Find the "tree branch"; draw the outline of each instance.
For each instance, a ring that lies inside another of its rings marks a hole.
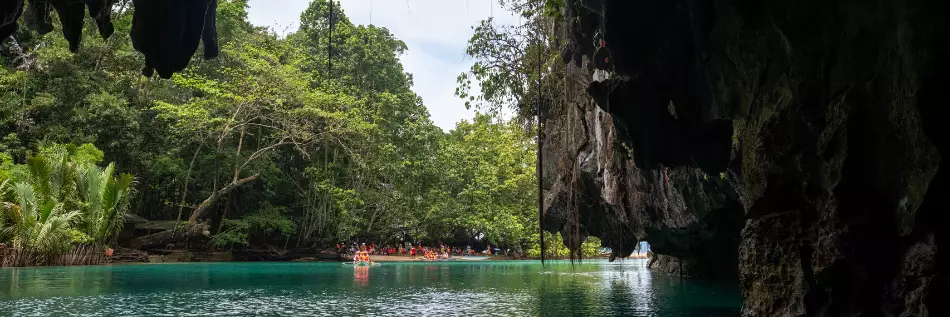
[[[193,169],[196,160],[198,155],[206,140],[203,138],[199,146],[194,153],[193,157],[189,165],[188,171],[185,177],[183,189],[182,196],[179,206],[178,216],[176,220],[180,221],[183,211],[188,190],[188,186],[190,179],[190,175]]]
[[[230,192],[234,189],[249,182],[256,180],[258,176],[257,174],[241,179],[232,182],[223,188],[214,192],[198,206],[189,218],[189,225],[196,222],[206,211],[209,207],[213,205],[219,197]]]
[[[246,166],[253,161],[258,158],[266,152],[282,145],[290,144],[293,142],[287,142],[288,137],[284,137],[279,141],[266,147],[260,149],[256,151],[250,156],[248,158],[240,167],[241,170]]]

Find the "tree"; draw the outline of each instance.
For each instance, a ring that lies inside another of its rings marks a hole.
[[[405,43],[399,40],[384,27],[353,25],[339,5],[329,1],[319,0],[311,2],[309,7],[301,14],[300,30],[287,38],[299,45],[300,51],[298,64],[306,72],[323,76],[314,76],[313,87],[324,87],[342,91],[360,97],[371,97],[380,93],[391,93],[396,94],[410,92],[412,84],[411,75],[405,73],[398,58],[408,50]]]
[[[112,165],[75,167],[77,181],[62,206],[81,212],[69,228],[87,235],[86,240],[105,243],[116,227],[123,208],[152,220],[175,220],[176,229],[143,238],[145,249],[185,241],[190,248],[319,248],[347,239],[369,239],[383,243],[407,237],[465,243],[482,238],[494,244],[521,245],[535,226],[532,138],[516,124],[481,115],[446,134],[432,123],[422,98],[412,91],[412,75],[405,72],[399,59],[409,48],[386,28],[353,24],[338,5],[315,0],[301,16],[300,30],[283,38],[248,22],[246,0],[221,0],[218,9],[218,29],[222,52],[216,60],[193,59],[188,69],[169,80],[145,79],[140,75],[141,55],[133,50],[128,36],[133,8],[120,3],[112,9],[117,34],[105,42],[87,31],[81,49],[73,55],[60,35],[39,35],[24,29],[0,54],[0,179],[29,175],[26,164],[34,152],[43,152],[42,142],[93,144],[102,152],[78,151],[94,164],[113,161]],[[483,35],[477,49],[519,71],[482,87],[511,88],[523,99],[530,87],[521,84],[530,77],[530,55],[499,46],[509,36],[520,49],[533,49],[522,37],[512,37],[489,24],[479,30]],[[489,71],[483,81],[505,73]],[[504,61],[505,56],[519,57],[518,61]]]
[[[447,238],[460,229],[468,231],[472,237],[483,235],[487,241],[495,245],[518,246],[521,240],[528,236],[537,223],[532,207],[537,195],[534,181],[535,169],[533,163],[532,139],[513,122],[499,122],[488,115],[478,113],[472,122],[462,121],[444,138],[439,157],[444,172],[439,184],[430,193],[431,197],[439,197],[426,213],[418,218],[425,224],[429,234],[436,238]]]
[[[564,44],[552,31],[558,29],[559,19],[552,14],[557,12],[558,1],[519,0],[499,0],[500,6],[521,16],[521,23],[517,25],[499,25],[491,18],[482,21],[473,28],[475,32],[468,42],[466,53],[476,61],[470,70],[459,75],[457,81],[459,85],[455,95],[467,100],[466,106],[476,108],[487,113],[497,113],[503,109],[515,110],[517,120],[526,123],[536,116],[538,82],[542,84],[541,103],[545,112],[562,98],[564,70],[556,48]],[[479,90],[473,90],[473,80],[479,84]]]
[[[192,91],[192,96],[179,103],[158,100],[151,109],[157,113],[157,117],[178,129],[180,138],[203,144],[209,142],[216,158],[213,186],[209,194],[194,210],[188,218],[188,228],[180,227],[174,230],[140,238],[147,245],[163,245],[188,236],[182,234],[208,231],[208,224],[201,222],[210,208],[220,199],[238,188],[259,178],[261,174],[254,172],[257,162],[284,147],[295,149],[301,155],[308,157],[311,144],[326,133],[318,124],[330,121],[322,110],[314,107],[320,101],[306,88],[305,75],[280,62],[282,44],[269,35],[254,34],[225,45],[219,65],[186,72],[174,79],[178,88]],[[199,145],[195,155],[204,147]]]

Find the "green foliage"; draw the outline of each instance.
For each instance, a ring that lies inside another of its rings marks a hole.
[[[212,237],[212,244],[218,247],[225,247],[233,245],[248,245],[247,232],[250,226],[247,222],[240,220],[227,219],[222,222],[223,231],[220,232]]]
[[[129,194],[133,180],[130,174],[113,177],[114,164],[102,169],[92,163],[102,160],[102,152],[90,144],[81,145],[42,143],[39,149],[39,154],[29,157],[25,166],[21,166],[26,172],[10,179],[4,180],[0,189],[3,215],[0,219],[0,238],[10,240],[14,248],[32,250],[45,256],[54,256],[69,251],[74,244],[85,243],[106,244],[120,229],[129,206]]]
[[[459,79],[459,94],[483,112],[446,133],[433,125],[422,99],[411,89],[413,81],[399,60],[409,48],[386,28],[353,24],[339,5],[323,0],[312,1],[300,18],[300,30],[282,38],[247,21],[247,0],[221,0],[217,12],[222,54],[216,60],[193,59],[187,69],[170,80],[144,79],[139,72],[143,62],[126,35],[131,27],[131,10],[115,8],[116,35],[104,41],[94,32],[84,32],[83,47],[77,54],[70,53],[60,33],[41,35],[24,30],[16,40],[29,54],[30,65],[4,51],[0,55],[0,131],[8,131],[0,141],[0,181],[7,180],[12,204],[12,188],[23,183],[64,215],[77,212],[62,225],[66,243],[105,243],[121,224],[121,215],[130,211],[152,220],[175,219],[180,227],[208,219],[222,219],[212,230],[214,244],[220,247],[259,245],[305,247],[322,246],[353,238],[387,241],[404,237],[465,243],[478,239],[516,249],[529,249],[537,224],[534,133],[517,124],[496,119],[497,110],[504,106],[517,107],[521,119],[530,117],[538,54],[552,44],[537,45],[532,23],[539,17],[537,5],[524,0],[503,1],[504,7],[525,17],[526,24],[502,28],[487,21],[478,25],[469,45],[469,54],[476,57],[476,65]],[[218,196],[221,189],[252,176],[253,180]],[[554,76],[545,76],[544,89],[561,88]],[[548,1],[546,12],[555,12],[559,1]],[[209,198],[213,200],[199,215],[196,207]],[[545,56],[541,63],[553,66],[557,56]],[[132,170],[142,184],[133,192]]]
[[[568,258],[572,255],[570,251],[564,244],[560,234],[544,232],[545,236],[545,257],[549,259],[563,259]],[[580,252],[581,259],[590,258],[596,258],[600,257],[600,253],[601,241],[595,237],[589,237],[582,243]],[[538,242],[538,234],[534,233],[531,237],[532,241],[531,247],[527,250],[526,255],[535,258],[539,258],[541,253],[540,246]]]
[[[72,228],[67,229],[68,234],[70,238],[71,244],[90,244],[95,242],[95,239],[89,235],[79,230]]]
[[[284,208],[268,206],[259,213],[246,216],[240,219],[228,219],[222,222],[222,231],[212,237],[213,244],[220,247],[235,245],[248,245],[254,240],[265,241],[269,238],[276,238],[285,240],[292,236],[295,232],[295,224],[290,219],[286,217]]]
[[[484,114],[477,114],[472,122],[462,121],[443,139],[437,162],[442,168],[442,175],[430,193],[431,197],[437,197],[427,212],[419,217],[428,232],[434,239],[450,236],[459,228],[483,234],[490,244],[515,246],[537,228],[536,205],[537,198],[534,147],[533,140],[513,122],[499,122]]]
[[[497,113],[506,109],[515,111],[517,121],[526,122],[535,118],[538,103],[550,107],[563,99],[562,94],[564,90],[563,74],[565,68],[560,60],[559,54],[563,40],[558,38],[550,25],[554,25],[561,20],[560,13],[564,5],[563,0],[555,0],[547,1],[539,15],[539,2],[526,0],[501,0],[502,7],[512,12],[520,12],[521,18],[519,24],[511,25],[498,24],[490,18],[482,21],[472,29],[476,30],[468,42],[466,53],[476,61],[468,71],[457,76],[456,96],[467,100],[466,105],[490,113]],[[479,89],[474,91],[473,82],[478,83]]]
[[[466,100],[466,107],[480,105],[482,110],[489,110],[494,111],[517,103],[525,94],[529,87],[525,85],[529,80],[533,65],[520,62],[528,45],[529,29],[512,26],[497,26],[490,18],[480,22],[468,43],[467,54],[475,58],[475,62],[470,71],[459,75],[457,79],[459,86],[456,90],[456,96]],[[473,79],[481,87],[479,92],[472,92]]]
[[[32,184],[25,182],[17,182],[11,186],[3,185],[7,187],[13,187],[9,191],[4,188],[3,211],[6,221],[0,222],[3,226],[0,230],[4,232],[14,248],[28,250],[47,255],[56,255],[61,254],[69,250],[71,241],[69,231],[71,224],[79,215],[78,211],[69,209],[65,204],[54,196],[50,196],[48,191],[38,191],[37,188],[49,188],[48,184]],[[37,159],[33,164],[39,164]],[[52,184],[55,180],[49,179]]]
[[[114,163],[110,163],[107,167],[103,169],[91,164],[82,165],[77,176],[77,189],[81,202],[79,206],[82,216],[82,221],[80,225],[87,234],[97,243],[107,243],[110,238],[122,228],[126,213],[130,206],[133,181],[132,175],[127,173],[116,176],[113,175],[115,167]]]
[[[551,16],[557,18],[563,18],[563,11],[565,4],[565,0],[546,0],[544,4],[544,15]]]
[[[12,156],[8,153],[0,152],[0,181],[7,180],[11,179],[11,174],[15,166]]]
[[[259,213],[250,215],[243,218],[243,221],[247,223],[250,230],[258,232],[267,235],[271,235],[275,237],[286,238],[295,233],[295,227],[293,222],[285,216],[287,208],[267,206]]]
[[[11,203],[7,207],[8,216],[11,221],[10,227],[4,229],[10,231],[12,237],[11,241],[14,248],[28,250],[47,255],[57,255],[67,252],[70,248],[71,239],[69,232],[71,222],[80,215],[77,210],[67,210],[63,203],[35,191],[33,187],[25,183],[17,183],[14,187],[15,206]]]
[[[79,145],[73,144],[63,144],[44,142],[39,145],[39,156],[43,157],[60,159],[67,157],[72,163],[77,165],[96,164],[101,163],[105,154],[94,145],[88,143]]]

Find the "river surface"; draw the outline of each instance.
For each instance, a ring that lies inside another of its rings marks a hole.
[[[549,262],[543,267],[538,261],[464,261],[429,263],[385,263],[371,268],[350,266],[339,263],[205,263],[26,268],[0,268],[0,316],[538,316],[738,316],[742,300],[736,285],[724,286],[708,282],[655,274],[645,267],[645,260],[627,260],[622,262],[588,261],[573,266],[565,261]]]

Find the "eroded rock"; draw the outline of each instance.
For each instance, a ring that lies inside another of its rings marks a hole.
[[[734,279],[737,271],[736,256],[743,212],[736,193],[724,174],[708,174],[696,164],[662,169],[642,169],[637,166],[630,150],[619,137],[624,133],[614,125],[616,120],[583,89],[586,83],[617,79],[597,71],[588,73],[569,64],[567,82],[575,82],[578,90],[566,94],[574,97],[571,107],[548,118],[544,152],[552,154],[546,162],[546,182],[553,183],[546,188],[544,228],[568,236],[575,232],[582,236],[594,235],[613,250],[612,258],[630,255],[639,240],[649,241],[653,249],[666,256],[674,256],[688,263],[701,263],[681,272],[687,275]]]
[[[134,0],[135,9],[131,33],[133,47],[145,56],[144,76],[150,77],[157,71],[161,78],[169,78],[186,67],[198,48],[200,42],[204,42],[204,59],[212,59],[218,56],[219,50],[217,39],[216,20],[217,0]]]
[[[17,21],[23,13],[23,0],[7,0],[0,3],[0,40],[3,40],[12,35],[18,30],[18,23]]]
[[[157,71],[159,76],[166,79],[185,68],[197,50],[200,42],[204,44],[204,59],[212,59],[218,56],[220,50],[217,37],[216,18],[217,0],[133,0],[134,10],[132,28],[130,34],[134,48],[145,56],[145,65],[142,71],[144,75],[150,77]],[[70,51],[75,52],[80,48],[83,28],[87,12],[96,23],[100,35],[104,38],[109,38],[115,30],[110,18],[116,0],[30,0],[29,13],[26,19],[27,24],[41,34],[46,34],[54,30],[50,13],[55,10],[61,22],[63,35],[68,42]],[[17,20],[23,12],[23,0],[5,0],[0,6],[0,15],[3,19],[0,25],[0,38],[5,38],[13,34],[17,29]]]
[[[948,270],[950,243],[950,221],[946,211],[949,173],[941,166],[948,154],[949,86],[944,74],[950,73],[950,32],[943,14],[949,11],[946,1],[773,1],[607,0],[593,7],[589,1],[569,1],[565,10],[570,40],[566,67],[580,69],[598,53],[594,39],[603,38],[612,59],[610,75],[586,80],[584,88],[568,87],[569,104],[584,113],[549,121],[545,135],[556,134],[567,126],[585,128],[586,141],[550,146],[567,157],[550,178],[562,182],[548,191],[549,197],[570,197],[572,189],[588,199],[578,213],[586,233],[600,237],[614,248],[629,235],[650,242],[660,268],[670,263],[689,263],[699,267],[735,267],[745,299],[744,316],[861,315],[910,316],[947,315]],[[571,205],[555,206],[568,200],[551,199],[550,215],[571,214]],[[567,222],[546,221],[546,229],[563,231]],[[595,156],[596,168],[563,168],[582,165]],[[568,76],[593,76],[574,70]],[[735,261],[725,261],[731,248]]]

